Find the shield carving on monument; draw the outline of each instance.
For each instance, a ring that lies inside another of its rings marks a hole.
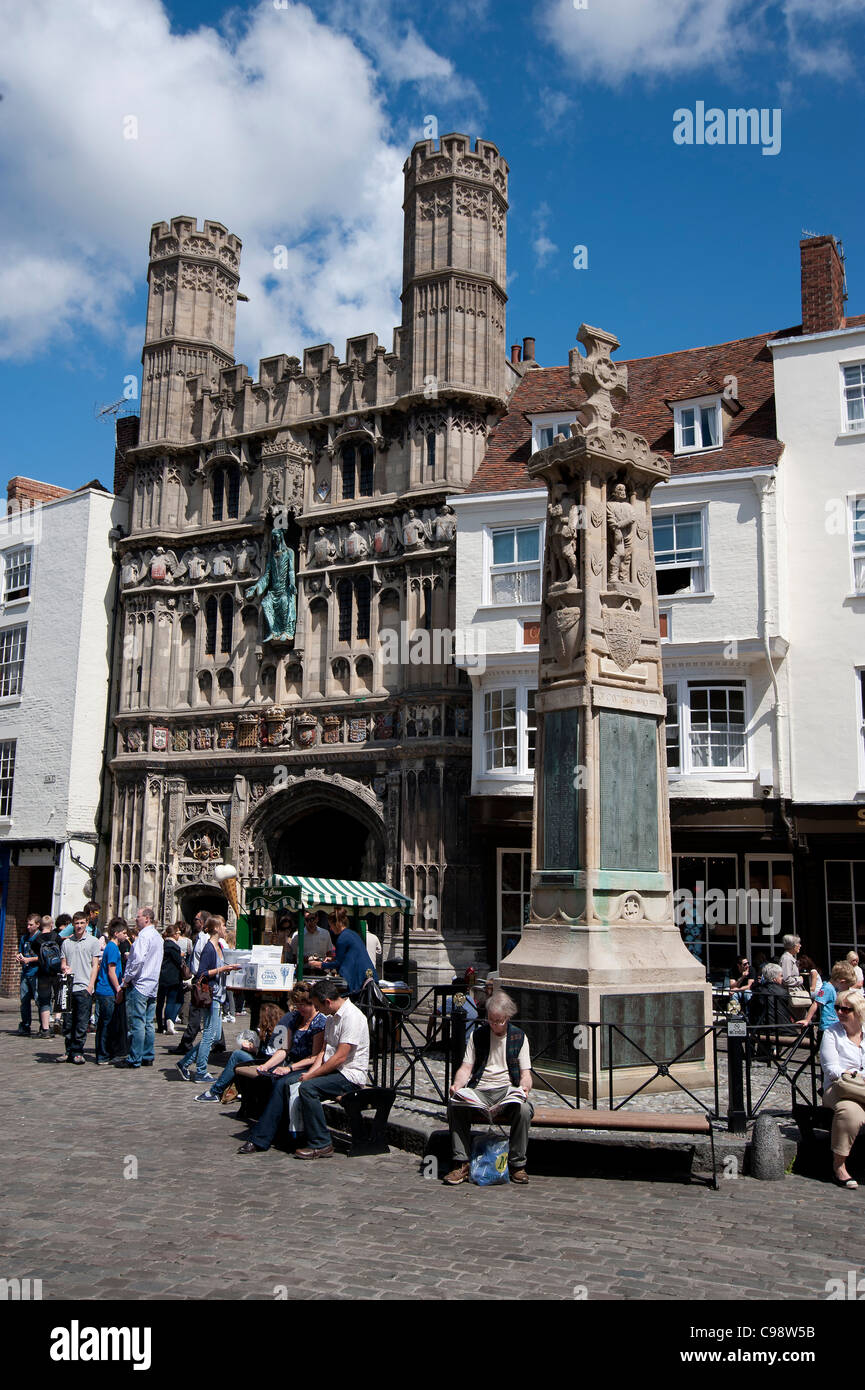
[[[638,655],[641,638],[639,603],[626,596],[608,595],[603,607],[603,617],[605,637],[612,657],[621,670],[626,671],[633,663]]]

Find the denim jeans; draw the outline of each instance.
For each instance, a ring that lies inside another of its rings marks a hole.
[[[35,974],[31,976],[22,973],[19,990],[20,1008],[20,1020],[22,1028],[30,1030],[31,1025],[31,1002],[37,1002],[37,978]]]
[[[153,1061],[155,1054],[154,1044],[156,996],[147,998],[133,986],[126,995],[127,1023],[129,1031],[129,1042],[128,1063],[137,1068],[144,1061]]]
[[[86,988],[73,989],[71,997],[70,1028],[66,1040],[66,1051],[68,1057],[83,1055],[86,1040],[92,1002],[92,996]]]
[[[96,1060],[100,1062],[108,1062],[110,1058],[105,1041],[108,1027],[114,1014],[116,999],[113,993],[109,995],[95,994],[93,998],[96,1020],[95,1048]]]
[[[211,1087],[212,1092],[221,1096],[232,1082],[237,1066],[250,1064],[254,1063],[254,1057],[246,1051],[240,1050],[234,1050],[231,1055],[228,1062],[217,1080]]]
[[[362,1088],[347,1080],[339,1071],[302,1082],[299,1094],[308,1146],[317,1149],[331,1146],[331,1137],[326,1122],[320,1098],[332,1099],[357,1091]],[[256,1140],[258,1137],[258,1127],[256,1127]]]
[[[189,1050],[182,1060],[182,1066],[189,1068],[194,1060],[196,1064],[195,1080],[203,1080],[207,1072],[210,1049],[213,1042],[218,1035],[221,1020],[220,1009],[220,1003],[214,999],[208,1010],[201,1010],[203,1029],[201,1041]]]
[[[255,1127],[253,1141],[257,1149],[267,1150],[271,1145],[290,1102],[290,1088],[304,1073],[304,1068],[298,1071],[292,1071],[284,1076],[274,1078],[270,1097]],[[329,1143],[329,1133],[326,1142]]]
[[[181,1008],[183,997],[183,991],[182,986],[166,986],[160,985],[157,993],[156,1024],[160,1030],[164,1030],[166,1020],[170,1020],[173,1025],[176,1020]]]

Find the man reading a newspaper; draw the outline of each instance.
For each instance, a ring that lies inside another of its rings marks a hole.
[[[531,1064],[528,1041],[523,1031],[511,1022],[517,1006],[507,994],[499,990],[488,1000],[486,1021],[477,1025],[468,1041],[465,1056],[450,1088],[448,1111],[454,1167],[444,1180],[447,1185],[457,1185],[468,1180],[470,1167],[470,1125],[473,1112],[493,1122],[507,1116],[510,1122],[509,1169],[511,1182],[521,1185],[527,1184],[526,1155],[529,1129],[533,1112],[529,1099],[532,1083]]]

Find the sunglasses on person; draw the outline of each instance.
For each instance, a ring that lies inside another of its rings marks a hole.
[[[840,1014],[847,1014],[855,1012],[852,1006],[848,1006],[836,1005],[836,1012]]]

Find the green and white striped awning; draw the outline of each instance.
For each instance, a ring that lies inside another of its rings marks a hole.
[[[383,909],[411,914],[414,910],[414,904],[408,896],[384,883],[281,875],[276,875],[246,889],[245,897],[248,908],[259,911],[281,908],[309,908],[341,905]]]

